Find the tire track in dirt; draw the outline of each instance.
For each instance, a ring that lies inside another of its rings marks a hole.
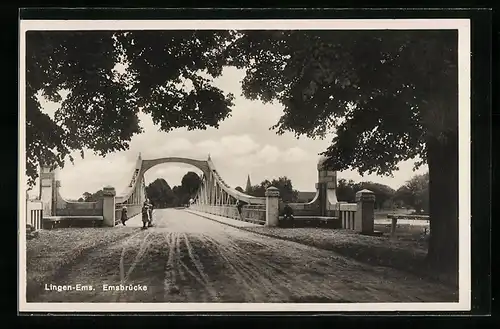
[[[345,290],[346,281],[343,276],[333,275],[331,269],[336,267],[334,273],[338,273],[343,270],[338,268],[338,262],[325,261],[325,258],[319,258],[311,255],[303,254],[303,247],[296,251],[303,255],[301,261],[289,268],[283,268],[276,259],[271,259],[255,254],[249,255],[238,250],[243,250],[234,239],[229,239],[228,248],[228,252],[234,253],[238,254],[240,258],[244,259],[251,265],[252,269],[275,284],[282,285],[287,290],[287,296],[282,296],[286,299],[292,298],[301,300],[311,298],[315,300],[323,300],[347,302],[359,294],[360,300],[366,297],[366,292],[371,292],[366,286],[359,290],[359,284],[351,281],[350,286],[357,286],[349,296],[338,292],[339,287]],[[269,245],[270,249],[278,255],[282,250],[275,245]],[[392,296],[386,296],[390,301]],[[305,250],[310,247],[304,246]],[[298,264],[305,264],[301,266]],[[248,242],[248,240],[242,242]]]
[[[143,239],[140,244],[139,249],[133,262],[130,266],[129,269],[126,274],[121,281],[122,281],[124,285],[128,280],[131,274],[143,256],[145,254],[150,243],[147,241],[148,237],[152,234],[149,231],[148,233]],[[125,250],[126,246],[124,246]]]
[[[204,290],[207,290],[207,284],[203,278],[189,267],[181,258],[183,247],[183,236],[177,232],[165,232],[164,236],[167,250],[167,260],[165,265],[164,284],[164,300],[178,299],[182,296],[186,300],[200,300],[200,299],[208,301],[212,299],[212,291],[209,291],[209,296],[202,294],[200,290],[195,288],[189,283],[188,276],[193,278]]]
[[[211,237],[205,235],[204,238],[206,241],[205,246],[209,249],[214,251],[221,259],[225,261],[224,265],[225,265],[234,273],[233,279],[235,279],[238,284],[242,285],[245,289],[240,290],[244,293],[246,299],[251,302],[257,302],[266,296],[262,292],[255,288],[255,281],[250,274],[244,272],[240,267],[238,262],[234,260],[234,256],[232,257],[220,247],[220,241],[215,240]]]
[[[165,265],[163,291],[164,289],[164,300],[170,300],[173,298],[176,300],[180,299],[183,300],[196,300],[188,286],[184,286],[185,289],[181,289],[182,285],[187,279],[186,275],[187,271],[182,265],[182,261],[180,258],[181,252],[181,248],[179,236],[177,232],[166,232],[164,236],[166,241],[167,249],[167,260]]]
[[[132,239],[128,239],[127,243],[123,247],[120,260],[120,284],[125,285],[129,279],[130,276],[146,252],[149,245],[148,238],[151,234],[149,231],[144,237],[140,243],[139,248],[135,257],[126,274],[125,275],[125,270],[124,259],[126,254],[127,248],[129,244]],[[116,301],[122,301],[123,292],[119,291],[117,294]],[[134,237],[139,236],[142,232],[140,232],[133,236]]]
[[[199,281],[201,281],[205,289],[206,289],[212,300],[218,300],[218,295],[216,291],[210,281],[209,277],[206,273],[204,268],[198,256],[195,252],[192,246],[186,233],[182,233],[184,243],[188,252],[190,262],[194,265],[199,276],[194,277]],[[187,267],[185,263],[181,261],[184,266]],[[194,273],[191,270],[192,276]]]
[[[253,289],[257,289],[265,297],[273,297],[279,300],[287,299],[292,294],[291,290],[292,286],[289,282],[295,279],[289,279],[286,274],[286,270],[280,269],[270,266],[268,262],[263,261],[259,256],[254,253],[250,255],[247,250],[243,249],[233,241],[230,237],[226,237],[223,241],[218,241],[220,242],[217,246],[222,254],[228,255],[228,259],[232,262],[234,266],[240,268],[242,272],[246,274]]]
[[[174,233],[169,232],[165,235],[168,251],[167,256],[167,260],[165,265],[164,286],[164,299],[168,301],[168,295],[174,292],[178,292],[179,290],[176,284],[176,277],[174,263],[175,251],[175,247],[174,243],[175,243]]]
[[[224,258],[233,271],[243,275],[246,279],[247,289],[252,290],[258,289],[266,297],[272,295],[280,301],[285,301],[295,297],[312,296],[315,298],[345,300],[332,289],[331,285],[324,281],[316,282],[311,282],[298,279],[298,274],[289,268],[285,268],[274,263],[270,260],[253,253],[250,254],[229,236],[225,237],[217,236],[217,240],[211,237],[206,237],[217,251],[220,256]],[[266,246],[257,242],[255,245]],[[255,293],[252,298],[257,298]]]
[[[142,233],[143,232],[139,232],[129,237],[123,246],[120,258],[120,265],[119,263],[120,271],[120,280],[121,284],[124,284],[125,273],[124,266],[124,260],[127,249],[127,245],[129,244],[131,240]]]

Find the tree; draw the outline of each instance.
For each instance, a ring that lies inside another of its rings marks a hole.
[[[157,178],[151,183],[146,187],[146,196],[152,203],[156,208],[165,208],[174,205],[176,198],[171,188],[167,182],[162,178]]]
[[[150,115],[163,132],[184,126],[190,130],[218,126],[219,122],[228,116],[233,98],[231,94],[226,95],[212,84],[211,78],[221,75],[224,59],[221,51],[232,34],[228,31],[187,30],[181,31],[32,31],[26,32],[26,172],[31,187],[37,175],[38,164],[63,167],[66,160],[73,161],[73,152],[78,150],[83,158],[85,148],[103,156],[111,152],[128,149],[131,138],[142,131],[138,117],[139,110]],[[42,112],[40,97],[60,104],[53,118]],[[117,63],[126,67],[125,73],[115,70]],[[61,96],[66,91],[67,97]]]
[[[356,191],[355,188],[355,184],[353,180],[348,181],[344,179],[339,179],[337,183],[337,197],[338,201],[348,202],[351,203],[355,202],[355,195]]]
[[[181,185],[179,186],[174,186],[173,191],[173,192],[176,197],[176,206],[181,206],[189,203],[189,201],[191,197],[184,187]]]
[[[83,194],[83,198],[81,198],[78,200],[82,199],[84,203],[85,202],[96,202],[102,199],[103,197],[103,191],[101,190],[96,191],[98,192],[92,193],[86,192]]]
[[[201,180],[199,175],[194,172],[190,171],[184,175],[181,181],[181,185],[184,191],[188,194],[190,198],[194,196],[198,190],[201,184]]]
[[[266,189],[270,186],[274,186],[280,191],[280,195],[281,199],[285,202],[296,202],[298,198],[298,191],[293,189],[293,186],[291,180],[285,176],[277,178],[271,181],[267,180],[262,181],[259,185],[253,186],[250,189],[247,193],[250,195],[258,197],[264,197]]]
[[[368,182],[362,182],[356,183],[352,180],[339,179],[337,186],[337,197],[339,201],[350,202],[352,203],[355,202],[355,193],[363,189],[367,189],[372,191],[375,195],[375,209],[381,209],[385,207],[392,199],[395,193],[395,191],[390,187],[386,185],[367,181]]]
[[[238,186],[234,189],[242,193],[244,193],[244,191],[241,186]]]
[[[324,137],[327,132],[336,131],[331,146],[323,153],[328,159],[325,164],[333,170],[357,169],[361,174],[375,172],[381,175],[391,175],[400,161],[419,158],[416,167],[426,162],[429,168],[430,232],[428,259],[432,265],[456,271],[458,267],[458,53],[458,32],[453,30],[439,31],[424,30],[414,31],[242,31],[239,38],[228,47],[228,62],[247,71],[242,83],[243,91],[249,99],[259,99],[265,102],[278,101],[284,106],[284,114],[273,128],[279,133],[290,131],[312,137]]]
[[[382,209],[394,196],[396,191],[387,185],[371,182],[361,182],[356,184],[355,193],[363,189],[367,189],[372,191],[375,195],[375,209]]]
[[[83,201],[85,202],[89,202],[89,201],[92,197],[92,193],[86,192],[84,192],[83,195]]]
[[[428,173],[421,175],[416,175],[397,190],[394,197],[395,201],[400,201],[404,204],[408,206],[413,207],[419,214],[422,210],[426,214],[429,210],[429,177]]]

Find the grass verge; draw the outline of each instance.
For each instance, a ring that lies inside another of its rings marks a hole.
[[[72,265],[87,254],[98,248],[109,244],[124,238],[135,233],[137,231],[118,228],[62,228],[64,229],[44,230],[40,230],[39,236],[35,239],[27,240],[26,249],[26,274],[27,278],[26,287],[26,297],[28,302],[38,295],[42,290],[45,285],[51,283],[51,278],[57,277],[64,274],[63,272],[70,270]]]

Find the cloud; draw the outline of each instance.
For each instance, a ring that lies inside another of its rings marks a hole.
[[[238,155],[242,155],[250,153],[257,149],[259,146],[251,137],[247,135],[243,135],[239,136],[231,135],[233,136],[226,136],[221,138],[220,142],[223,148],[231,154]]]
[[[114,186],[118,194],[120,193],[128,183],[133,170],[133,162],[130,161],[123,155],[114,154],[103,158],[93,155],[86,156],[85,160],[75,161],[75,165],[69,163],[62,169],[57,172],[57,177],[61,182],[61,193],[64,198],[77,199],[85,192],[93,193],[107,185]]]
[[[269,164],[272,163],[276,162],[280,157],[281,156],[280,151],[276,146],[274,146],[267,144],[257,153],[257,159]]]
[[[301,148],[297,147],[292,147],[285,151],[282,156],[284,161],[293,163],[296,162],[301,162],[311,157],[312,155],[308,153]]]
[[[248,135],[231,135],[222,137],[219,141],[211,140],[204,140],[193,146],[196,148],[198,154],[202,154],[206,156],[208,153],[212,157],[221,159],[227,161],[236,156],[241,156],[255,151],[260,146]]]

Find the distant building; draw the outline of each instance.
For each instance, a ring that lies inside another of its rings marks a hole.
[[[252,185],[251,184],[250,177],[248,174],[247,179],[247,180],[245,192],[248,193],[251,189]]]
[[[305,203],[309,202],[313,200],[316,194],[316,192],[300,192],[299,190],[298,194],[298,198],[297,202],[300,203]]]

